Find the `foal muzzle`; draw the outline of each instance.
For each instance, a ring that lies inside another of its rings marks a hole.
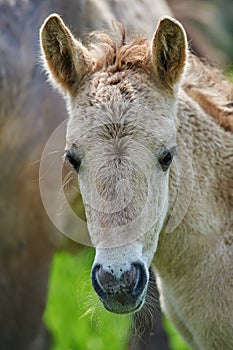
[[[144,266],[141,262],[132,263],[130,269],[127,271],[121,273],[123,274],[119,277],[114,276],[114,269],[110,272],[105,270],[102,265],[98,264],[94,265],[92,272],[92,283],[93,287],[106,309],[114,313],[120,314],[133,312],[139,309],[143,305],[146,293],[147,286],[148,282],[148,275]]]

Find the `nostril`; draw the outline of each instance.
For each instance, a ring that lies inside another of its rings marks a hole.
[[[136,270],[136,275],[134,287],[133,292],[134,296],[138,297],[137,296],[141,295],[145,288],[148,281],[148,277],[144,265],[138,262],[132,264]]]
[[[103,265],[97,264],[92,268],[92,277],[95,277],[98,272],[102,266]]]
[[[93,267],[91,276],[92,284],[93,287],[96,292],[100,297],[105,298],[107,294],[102,285],[100,282],[99,278],[99,274],[102,269],[103,271],[103,266],[98,264]]]

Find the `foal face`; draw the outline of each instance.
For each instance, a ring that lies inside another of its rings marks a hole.
[[[168,191],[169,169],[175,150],[176,136],[175,103],[179,84],[184,70],[186,57],[186,37],[181,25],[173,19],[165,18],[160,21],[150,47],[145,40],[127,46],[122,35],[122,60],[119,65],[119,57],[115,57],[111,62],[105,59],[105,64],[98,66],[97,59],[75,38],[57,15],[51,15],[45,22],[41,30],[41,44],[45,66],[52,81],[66,94],[69,117],[67,132],[66,156],[78,173],[80,188],[85,206],[88,226],[92,242],[96,249],[96,255],[92,271],[92,280],[93,286],[106,308],[114,313],[125,313],[132,312],[140,308],[144,301],[148,283],[148,270],[157,246],[158,239],[168,210]],[[118,50],[116,44],[112,55]],[[109,44],[107,39],[104,47]]]
[[[96,255],[92,273],[92,280],[93,286],[108,310],[119,313],[134,311],[142,305],[145,296],[148,280],[148,269],[156,249],[159,235],[167,212],[168,204],[168,181],[169,167],[175,152],[175,134],[176,128],[174,114],[174,99],[158,90],[142,73],[118,73],[118,83],[113,85],[114,75],[109,76],[108,72],[99,72],[93,76],[81,93],[74,99],[70,100],[69,109],[70,116],[67,131],[67,154],[76,162],[79,181],[87,218],[88,227],[93,244],[96,249]]]

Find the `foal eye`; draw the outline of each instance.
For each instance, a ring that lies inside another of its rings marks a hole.
[[[77,153],[76,155],[72,149],[66,152],[65,159],[67,161],[73,166],[74,170],[78,172],[79,169],[81,164],[81,160],[77,157]]]
[[[163,151],[159,159],[159,162],[161,166],[163,171],[165,172],[169,167],[176,152],[176,148],[174,146],[172,149],[168,150],[167,149]]]

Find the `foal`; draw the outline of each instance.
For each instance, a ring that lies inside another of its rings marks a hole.
[[[154,264],[163,309],[192,349],[219,350],[233,349],[233,269],[232,192],[232,86],[221,77],[220,73],[211,71],[188,52],[186,34],[180,23],[169,17],[161,19],[151,41],[140,35],[128,42],[122,26],[120,38],[103,33],[95,34],[95,40],[87,48],[74,37],[58,15],[50,15],[41,28],[41,44],[45,66],[52,82],[65,95],[69,117],[67,132],[66,156],[78,174],[91,240],[96,249],[96,255],[92,271],[92,281],[93,287],[107,310],[117,313],[130,313],[139,310],[144,303],[149,281],[149,267]]]

